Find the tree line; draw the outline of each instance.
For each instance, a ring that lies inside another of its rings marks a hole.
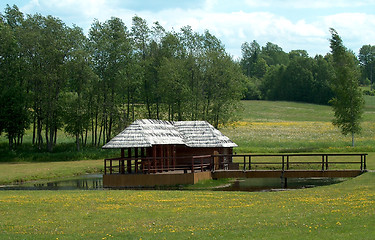
[[[246,42],[241,45],[242,55],[240,62],[243,73],[247,76],[245,99],[254,100],[262,99],[267,100],[278,100],[293,101],[313,103],[326,105],[335,95],[332,86],[335,76],[334,63],[334,59],[331,53],[327,53],[325,56],[317,55],[314,57],[309,57],[308,53],[304,50],[293,50],[288,53],[284,52],[278,45],[269,42],[264,46],[261,47],[255,40],[250,43]],[[363,45],[359,51],[358,57],[351,51],[348,52],[355,60],[354,67],[360,72],[359,79],[360,84],[366,86],[370,85],[373,90],[375,71],[375,46],[367,45]],[[373,94],[373,92],[368,92],[368,94]]]
[[[22,144],[25,129],[32,128],[32,144],[40,149],[45,147],[51,152],[57,142],[57,133],[63,131],[75,137],[78,150],[85,145],[101,146],[137,118],[148,118],[170,120],[206,120],[216,127],[229,121],[236,115],[240,99],[256,99],[298,101],[322,104],[328,104],[335,94],[332,84],[335,80],[334,57],[330,53],[323,57],[318,55],[311,59],[305,50],[294,50],[288,53],[284,52],[281,47],[269,42],[263,48],[255,41],[242,44],[242,57],[236,61],[226,51],[222,42],[208,31],[201,33],[194,32],[189,26],[182,27],[179,31],[167,31],[157,21],[150,26],[145,20],[138,16],[133,17],[131,26],[126,26],[121,19],[114,17],[104,22],[94,20],[86,36],[78,26],[69,27],[58,18],[37,14],[25,16],[15,5],[7,8],[0,15],[0,106],[0,133],[6,133],[11,148],[18,144]],[[362,74],[361,80],[363,84],[373,84],[375,47],[370,45],[366,45],[361,48],[358,58],[351,52],[347,53],[355,58],[354,67],[359,69]]]
[[[195,32],[188,26],[182,28],[178,31],[167,31],[156,21],[151,27],[142,17],[134,16],[131,27],[127,27],[121,19],[113,17],[105,22],[93,21],[87,37],[78,26],[68,27],[62,21],[52,16],[32,15],[24,15],[15,4],[12,8],[8,6],[0,17],[0,54],[1,96],[0,131],[6,133],[11,147],[22,142],[25,129],[32,127],[32,144],[41,148],[45,145],[50,152],[56,144],[58,131],[62,130],[75,137],[77,149],[87,144],[98,146],[107,142],[112,137],[137,118],[150,118],[170,120],[207,120],[215,126],[228,121],[233,115],[237,105],[242,96],[245,79],[240,67],[225,50],[224,44],[207,30],[202,34]]]

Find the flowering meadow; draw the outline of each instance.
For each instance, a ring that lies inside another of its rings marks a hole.
[[[375,172],[369,172],[344,182],[328,186],[305,189],[275,192],[233,192],[192,190],[177,191],[143,190],[63,191],[0,191],[0,239],[166,239],[351,239],[375,239]],[[350,136],[342,136],[339,130],[331,125],[332,111],[328,106],[296,103],[244,101],[244,112],[239,120],[230,125],[222,126],[221,131],[240,146],[234,150],[238,153],[271,152],[354,152],[368,152],[367,169],[375,170],[375,104],[368,106],[364,115],[363,130],[361,135],[356,136],[356,148],[349,147],[351,142]],[[0,184],[20,180],[40,179],[67,176],[101,169],[102,160],[92,161],[33,163],[2,163],[0,170]]]
[[[221,131],[240,146],[234,150],[240,153],[265,152],[345,152],[350,151],[375,152],[375,106],[368,104],[363,116],[362,129],[362,133],[355,136],[355,148],[351,148],[351,136],[346,136],[342,135],[339,129],[332,124],[333,112],[329,106],[325,106],[309,104],[282,102],[252,101],[243,101],[243,112],[240,118],[242,119],[222,127]]]
[[[367,173],[352,180],[330,186],[308,189],[278,192],[261,192],[257,193],[239,192],[190,191],[89,191],[0,191],[0,239],[287,239],[355,239],[372,239],[375,235],[375,173]]]

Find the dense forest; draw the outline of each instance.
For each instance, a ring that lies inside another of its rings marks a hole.
[[[126,26],[121,19],[114,17],[104,22],[94,21],[86,36],[78,26],[69,27],[58,18],[37,14],[25,16],[16,6],[8,7],[0,17],[0,102],[1,106],[0,119],[0,132],[7,135],[10,147],[21,144],[25,129],[32,128],[32,144],[41,149],[44,145],[51,152],[56,144],[58,131],[63,131],[75,137],[78,150],[83,145],[101,146],[137,118],[149,118],[169,120],[207,120],[216,127],[234,119],[241,99],[260,99],[298,101],[323,104],[327,104],[333,94],[329,83],[334,75],[331,55],[309,57],[306,51],[296,50],[286,53],[276,44],[268,43],[262,48],[256,41],[242,44],[242,57],[237,61],[227,53],[222,42],[208,31],[201,33],[195,32],[188,26],[182,28],[178,31],[167,31],[157,22],[150,25],[139,16],[133,16],[132,26]],[[375,52],[374,46],[366,45],[361,48],[356,65],[362,72],[362,84],[373,84],[373,67]]]

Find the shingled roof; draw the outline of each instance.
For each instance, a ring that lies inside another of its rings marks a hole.
[[[181,121],[175,122],[147,119],[137,120],[103,146],[103,148],[109,149],[110,148],[121,148],[144,147],[151,147],[154,145],[167,145],[171,144],[178,145],[185,145],[189,147],[236,147],[237,145],[206,121]]]

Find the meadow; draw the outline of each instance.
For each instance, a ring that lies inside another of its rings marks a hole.
[[[363,115],[362,130],[361,134],[355,135],[355,148],[351,147],[351,136],[343,136],[338,128],[332,125],[333,113],[330,106],[287,102],[255,101],[242,101],[243,111],[239,117],[241,120],[231,123],[220,130],[240,146],[234,150],[238,153],[296,152],[375,152],[375,97],[366,96],[366,107]]]
[[[259,192],[255,193],[241,192],[188,191],[115,191],[0,191],[0,239],[302,239],[373,239],[375,232],[375,173],[366,173],[352,180],[329,186],[298,190],[278,192]]]
[[[375,172],[368,172],[356,178],[335,185],[306,189],[276,192],[225,192],[194,190],[216,185],[211,182],[189,187],[190,191],[139,191],[135,190],[73,191],[0,191],[0,239],[302,239],[372,239],[375,234]],[[356,137],[356,147],[350,147],[351,139],[342,135],[330,122],[333,117],[330,107],[298,103],[242,101],[244,110],[238,121],[224,127],[220,130],[238,144],[237,153],[272,152],[369,152],[367,168],[375,170],[375,103],[374,98],[367,98],[362,134]],[[19,153],[14,153],[10,162],[0,164],[0,184],[18,181],[53,178],[102,171],[102,160],[77,160],[89,158],[83,153],[74,153],[75,158],[66,158],[73,161],[63,161],[64,152],[61,148],[59,161],[48,161],[54,153],[38,162],[37,159],[27,160],[34,157],[32,151],[18,162]],[[93,150],[89,150],[94,152],[92,159],[99,158],[106,152],[98,154]],[[68,147],[70,136],[64,136]],[[108,152],[109,157],[117,152]]]

